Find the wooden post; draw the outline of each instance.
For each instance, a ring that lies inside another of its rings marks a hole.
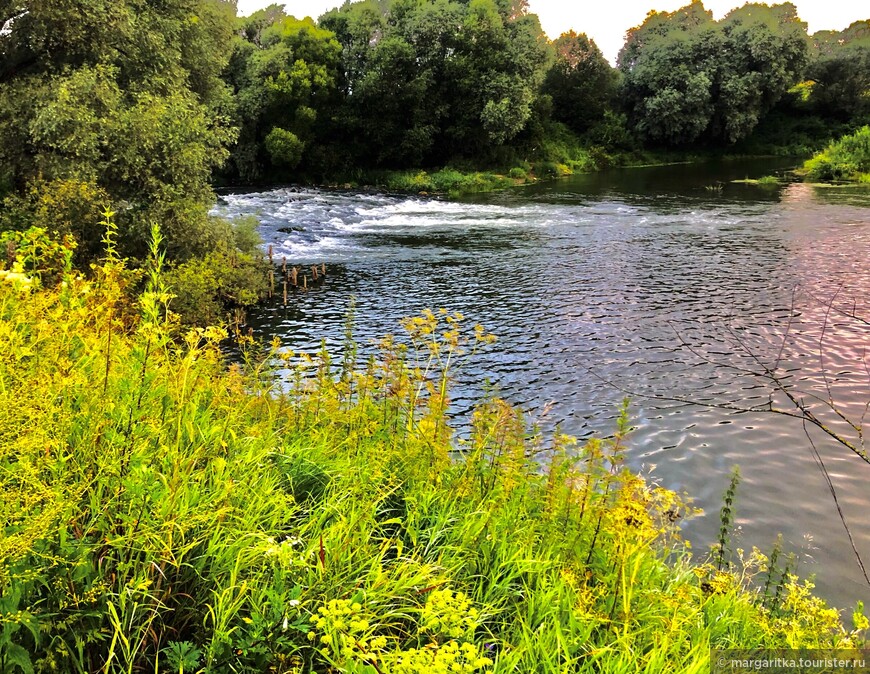
[[[292,268],[291,277],[291,282],[294,287],[298,287],[298,269],[295,267]]]
[[[288,285],[286,279],[283,282],[283,300],[284,306],[286,306],[288,301]]]
[[[304,275],[303,278],[303,289],[306,289],[307,291],[307,276]]]
[[[312,279],[315,283],[318,279],[317,267],[316,265],[312,265],[311,270],[312,268]]]
[[[283,257],[282,270],[283,275],[286,281],[287,275],[287,262],[286,257]]]
[[[274,274],[274,268],[270,268],[269,281],[269,296],[270,300],[273,296],[274,292],[275,281]]]
[[[322,263],[321,266],[321,275],[324,276],[326,275],[326,267],[325,263]]]
[[[270,244],[268,248],[268,252],[269,262],[270,266],[273,266],[273,246]]]

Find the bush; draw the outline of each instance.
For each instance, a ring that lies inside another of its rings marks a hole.
[[[389,173],[385,181],[385,185],[387,189],[404,192],[425,192],[436,191],[434,183],[427,172],[422,171],[416,172],[405,172]]]
[[[247,252],[225,246],[221,246],[201,258],[194,258],[170,268],[166,275],[166,283],[174,298],[171,304],[172,310],[179,314],[183,324],[201,326],[223,324],[233,309],[243,309],[255,304],[264,297],[268,288],[268,267],[258,249]]]
[[[446,194],[453,196],[464,194],[490,191],[507,187],[515,184],[510,178],[497,174],[485,172],[465,172],[452,168],[444,168],[431,174],[425,171],[411,172],[399,172],[389,173],[384,181],[387,189],[406,192],[428,193],[430,192]]]
[[[866,182],[870,173],[870,126],[864,126],[853,134],[844,136],[831,144],[824,150],[805,163],[804,168],[808,179],[816,181],[845,181]]]
[[[22,196],[10,195],[5,199],[0,217],[0,231],[23,231],[32,227],[41,228],[57,239],[71,236],[77,243],[74,256],[76,264],[85,267],[102,253],[102,240],[105,230],[102,224],[103,214],[112,201],[106,191],[93,182],[73,179],[47,181],[39,179],[31,182]]]
[[[604,114],[602,120],[591,127],[585,135],[586,140],[594,145],[599,145],[611,151],[617,150],[626,151],[635,151],[639,149],[640,143],[629,128],[627,116],[623,113],[617,113],[607,109]]]
[[[291,169],[296,167],[300,163],[305,147],[305,143],[298,138],[295,134],[279,127],[274,127],[265,139],[265,146],[273,164]]]
[[[560,163],[549,161],[544,161],[535,165],[535,171],[538,176],[545,178],[555,178],[564,177],[572,174],[573,172],[569,166]]]

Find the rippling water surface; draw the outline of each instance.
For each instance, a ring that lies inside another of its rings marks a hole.
[[[739,464],[744,478],[738,496],[739,547],[770,549],[778,533],[801,558],[803,574],[816,573],[820,592],[843,607],[870,597],[810,443],[799,420],[768,413],[738,413],[722,407],[750,407],[768,402],[771,387],[747,372],[778,361],[788,384],[806,396],[832,397],[857,422],[870,398],[870,373],[864,363],[870,328],[847,314],[870,317],[870,189],[820,189],[797,183],[771,189],[727,181],[762,175],[784,165],[756,162],[625,170],[523,188],[464,202],[350,191],[287,189],[224,196],[217,210],[227,215],[258,214],[266,243],[293,264],[327,263],[329,274],[323,286],[292,296],[289,306],[265,306],[249,318],[261,336],[280,335],[297,350],[315,350],[323,337],[337,351],[342,339],[344,315],[352,295],[357,299],[356,336],[364,344],[398,329],[398,319],[427,307],[456,309],[496,334],[500,341],[465,368],[455,395],[458,424],[488,382],[535,419],[578,436],[612,432],[620,399],[630,391],[635,425],[628,462],[668,487],[690,493],[707,514],[685,524],[685,533],[703,550],[715,539],[721,498],[732,465]],[[832,480],[858,548],[870,564],[870,465],[818,433],[810,433]]]

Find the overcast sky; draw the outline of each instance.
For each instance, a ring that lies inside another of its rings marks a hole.
[[[552,39],[570,29],[585,33],[594,39],[607,58],[613,63],[622,44],[626,30],[641,23],[649,10],[671,11],[687,4],[690,0],[604,0],[600,3],[588,0],[529,0],[530,11],[538,14],[545,31]],[[863,0],[793,0],[802,19],[808,22],[810,32],[829,29],[841,30],[854,21],[870,18],[870,6]],[[327,10],[342,4],[341,0],[289,0],[285,3],[288,13],[298,17],[309,16],[316,18]],[[705,7],[713,11],[715,18],[720,18],[731,9],[744,3],[733,0],[704,0]],[[270,4],[275,0],[238,0],[239,13],[245,15]]]

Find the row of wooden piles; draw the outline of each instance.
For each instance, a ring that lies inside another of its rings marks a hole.
[[[310,277],[304,266],[288,266],[286,257],[282,257],[281,272],[283,291],[283,304],[287,305],[289,291],[305,291],[312,287],[321,284],[325,279],[327,271],[325,263],[310,265]],[[276,282],[275,276],[276,266],[274,262],[272,245],[269,249],[270,274],[269,293],[270,298],[274,297]]]

